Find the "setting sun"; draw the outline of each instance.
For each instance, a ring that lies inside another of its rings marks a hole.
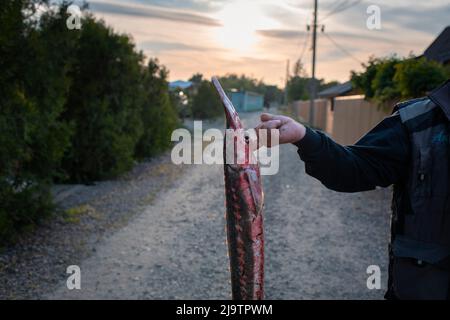
[[[218,28],[215,34],[215,38],[219,45],[225,48],[236,50],[241,52],[245,52],[249,51],[257,44],[258,40],[257,30],[276,26],[273,20],[268,18],[261,10],[261,6],[254,2],[231,1],[224,9],[217,14],[217,19],[222,23],[222,27]]]

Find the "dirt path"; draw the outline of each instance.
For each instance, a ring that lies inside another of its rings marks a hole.
[[[95,250],[80,262],[82,290],[67,290],[63,273],[54,276],[61,279],[53,286],[38,293],[39,298],[62,299],[230,299],[227,251],[225,241],[224,198],[222,166],[195,165],[186,167],[179,179],[150,203],[141,207],[141,211],[122,227],[108,233],[95,245]],[[295,147],[288,145],[280,150],[280,171],[277,175],[264,177],[266,200],[265,218],[266,254],[266,298],[271,299],[338,299],[342,298],[365,299],[381,299],[386,286],[387,276],[386,272],[389,208],[389,189],[357,194],[341,194],[327,190],[317,181],[305,174],[303,164],[298,158]],[[382,290],[369,291],[366,286],[366,268],[370,265],[379,265],[382,270]],[[250,124],[254,123],[256,115],[247,115]]]

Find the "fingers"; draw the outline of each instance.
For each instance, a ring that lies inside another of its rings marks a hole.
[[[258,127],[258,129],[267,129],[269,130],[274,129],[278,129],[282,124],[283,123],[279,120],[269,120],[271,121],[266,121],[261,123]]]
[[[263,113],[261,116],[261,121],[263,121],[263,122],[272,120],[274,117],[274,115],[267,113]]]
[[[258,149],[263,146],[271,147],[272,144],[271,139],[271,130],[275,130],[280,128],[283,124],[281,120],[267,120],[269,121],[261,122],[255,129],[257,137],[257,147]],[[261,131],[265,131],[264,135]],[[261,141],[261,134],[263,138]]]
[[[278,120],[283,124],[289,122],[287,121],[292,120],[288,117],[279,115],[275,115],[267,113],[263,113],[261,116],[261,121],[264,122]]]

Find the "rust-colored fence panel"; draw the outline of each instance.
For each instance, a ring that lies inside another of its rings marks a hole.
[[[373,103],[367,101],[361,96],[350,96],[348,97],[340,97],[335,99],[333,127],[332,132],[329,132],[335,141],[342,144],[347,145],[353,144],[382,120],[391,113],[387,111]]]
[[[360,94],[355,96],[339,97],[334,99],[334,109],[331,108],[331,100],[321,99],[317,99],[315,104],[316,108],[315,120],[313,126],[322,130],[329,134],[334,140],[343,145],[350,145],[354,143],[383,119],[391,113],[389,111],[379,107],[375,104],[367,101]],[[292,104],[293,111],[298,118],[303,121],[308,121],[309,117],[309,101],[297,101]]]
[[[328,101],[324,99],[316,99],[315,102],[315,116],[314,127],[324,130],[326,128],[327,116],[327,109]],[[296,116],[302,121],[308,122],[309,118],[310,102],[308,101],[294,101],[293,104],[293,110]]]

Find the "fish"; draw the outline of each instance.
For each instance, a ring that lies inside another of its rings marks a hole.
[[[225,134],[224,145],[224,176],[225,184],[226,228],[229,262],[230,260],[231,291],[233,300],[264,300],[264,221],[263,217],[264,199],[263,188],[259,165],[255,160],[253,151],[247,134],[235,135],[233,143],[227,143],[227,134]],[[212,82],[220,97],[224,108],[226,119],[226,129],[234,131],[245,130],[236,110],[224,91],[218,79],[213,77]],[[231,145],[236,150],[237,145],[244,146],[237,152],[245,152],[239,156],[244,160],[236,163],[227,163],[227,153]]]

